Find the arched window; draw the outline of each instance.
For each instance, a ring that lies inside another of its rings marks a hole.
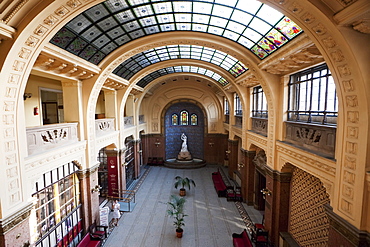
[[[197,116],[196,114],[192,114],[191,117],[191,125],[198,125],[198,121]]]
[[[174,125],[178,125],[178,116],[175,112],[173,115],[172,113],[171,120],[171,124]]]
[[[181,111],[181,125],[188,125],[188,112],[184,110],[185,111]]]

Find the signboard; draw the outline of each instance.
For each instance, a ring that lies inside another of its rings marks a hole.
[[[117,197],[118,195],[118,177],[119,179],[118,172],[118,163],[117,156],[109,156],[107,157],[108,173],[108,195],[110,196]]]
[[[109,226],[109,214],[110,210],[108,206],[104,206],[106,207],[100,208],[100,225],[103,226]]]

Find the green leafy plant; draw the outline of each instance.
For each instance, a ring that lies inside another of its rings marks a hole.
[[[171,207],[167,210],[168,215],[174,218],[174,223],[172,224],[176,227],[176,231],[182,231],[182,227],[185,226],[184,220],[184,217],[188,215],[184,214],[184,205],[186,201],[185,198],[179,197],[176,195],[171,195],[170,200],[167,204]]]
[[[185,189],[186,186],[190,191],[191,184],[195,187],[196,185],[193,179],[191,179],[187,177],[183,178],[180,176],[176,176],[175,179],[176,181],[174,185],[176,189],[180,186],[181,186],[181,189]]]

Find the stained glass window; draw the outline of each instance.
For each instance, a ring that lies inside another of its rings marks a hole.
[[[193,126],[198,125],[198,119],[196,114],[192,114],[191,117],[191,125],[195,125]]]
[[[171,120],[171,124],[174,125],[178,125],[178,115],[174,113],[173,115],[172,113]]]
[[[181,114],[181,125],[188,125],[188,112],[184,110],[185,111],[181,111],[180,116]]]

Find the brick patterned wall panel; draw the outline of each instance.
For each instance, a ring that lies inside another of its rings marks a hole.
[[[323,205],[329,203],[329,197],[321,181],[312,175],[296,167],[293,172],[291,187],[292,185],[291,194],[291,204],[289,228],[290,233],[299,244],[301,246],[328,246],[329,220],[325,212]]]
[[[202,110],[196,105],[191,103],[185,102],[181,102],[171,105],[165,114],[165,129],[166,145],[165,149],[166,155],[166,159],[172,158],[176,158],[179,153],[181,149],[182,142],[181,138],[181,134],[184,133],[187,137],[187,141],[188,149],[191,154],[193,158],[198,158],[203,159],[204,153],[204,148],[203,144],[204,140],[204,116]],[[180,112],[184,110],[188,111],[189,115],[189,124],[190,122],[190,115],[194,113],[198,115],[198,126],[193,126],[189,125],[185,126],[180,125],[174,126],[171,125],[171,117],[174,112],[180,116]]]

